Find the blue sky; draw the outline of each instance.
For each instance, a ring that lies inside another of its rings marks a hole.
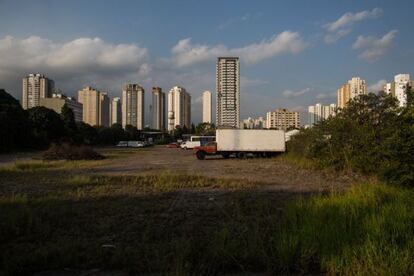
[[[267,111],[281,107],[289,108],[302,112],[302,122],[306,123],[305,111],[308,105],[320,102],[328,104],[336,101],[335,94],[337,88],[353,76],[359,76],[365,79],[374,91],[385,81],[390,81],[396,73],[412,73],[414,55],[412,21],[413,1],[196,1],[36,1],[0,0],[0,85],[19,99],[21,94],[21,79],[25,74],[33,72],[43,73],[55,80],[57,86],[69,95],[76,95],[78,90],[85,85],[92,85],[109,93],[111,97],[120,96],[121,86],[127,82],[141,83],[146,90],[146,103],[150,104],[150,90],[153,85],[161,86],[166,93],[174,85],[184,86],[191,93],[193,102],[193,120],[196,124],[201,118],[201,93],[205,90],[215,91],[215,62],[218,55],[239,55],[241,60],[241,118],[264,116]]]

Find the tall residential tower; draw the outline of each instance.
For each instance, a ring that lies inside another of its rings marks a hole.
[[[49,98],[51,97],[53,92],[54,86],[54,82],[43,75],[39,74],[30,74],[23,78],[22,82],[23,86],[22,93],[22,108],[27,109],[41,105],[40,104],[40,99]]]
[[[224,127],[239,128],[240,120],[240,72],[239,57],[219,57],[217,61],[216,74],[217,103],[216,121],[217,127]]]
[[[83,106],[83,112],[82,117],[83,117],[82,121],[93,126],[109,126],[109,100],[107,95],[89,86],[87,86],[78,92],[78,100]]]
[[[393,82],[385,84],[383,89],[385,93],[390,94],[395,97],[398,101],[398,106],[402,107],[406,106],[407,102],[407,92],[414,87],[414,81],[411,81],[410,76],[409,74],[397,74],[399,75],[395,75],[394,80]]]
[[[135,127],[141,131],[144,127],[144,103],[145,93],[144,88],[137,84],[128,84],[123,87],[122,96],[122,126],[125,128],[126,125],[131,125]]]
[[[185,88],[177,86],[174,86],[170,91],[168,95],[168,131],[173,131],[176,126],[191,128],[191,98],[190,94],[186,92]]]
[[[116,97],[111,100],[110,109],[110,125],[117,124],[121,124],[122,122],[122,112],[121,99],[118,97]]]
[[[343,85],[337,90],[337,104],[338,108],[344,108],[348,102],[349,100],[353,99],[358,96],[367,94],[367,86],[365,80],[362,79],[358,77],[353,77],[353,78]]]
[[[161,131],[165,130],[166,125],[165,106],[165,94],[160,87],[153,87],[152,90],[152,129],[161,130]]]
[[[202,122],[205,123],[212,123],[212,96],[210,91],[205,91],[204,90],[202,99],[203,111],[203,115]]]

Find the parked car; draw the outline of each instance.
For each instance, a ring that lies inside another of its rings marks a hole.
[[[204,145],[209,142],[215,141],[215,136],[191,136],[189,140],[186,141],[181,144],[181,148],[187,150],[187,149],[191,149]]]
[[[128,147],[128,141],[119,141],[119,143],[115,146],[118,147]]]
[[[128,141],[128,147],[140,148],[145,146],[143,142],[141,141]]]
[[[171,142],[173,143],[169,143],[167,146],[167,148],[179,148],[180,146],[180,144],[176,142]]]

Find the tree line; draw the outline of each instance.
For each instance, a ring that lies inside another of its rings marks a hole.
[[[18,100],[13,97],[4,90],[0,88],[0,152],[6,152],[16,150],[41,149],[47,148],[52,143],[60,143],[64,142],[69,143],[89,145],[114,145],[123,140],[141,140],[142,132],[132,125],[128,125],[123,128],[121,124],[114,124],[110,127],[98,126],[92,126],[83,122],[75,122],[74,115],[72,110],[64,104],[60,115],[53,110],[40,106],[25,110],[21,106]],[[165,133],[162,139],[155,141],[161,144],[182,138],[184,134],[209,135],[214,135],[214,125],[202,123],[196,126],[193,123],[189,128],[177,126],[170,134]],[[152,131],[147,128],[143,131]]]
[[[288,150],[293,157],[310,159],[319,166],[324,168],[328,167],[338,170],[351,170],[366,174],[377,175],[381,179],[389,183],[414,186],[414,111],[413,90],[407,93],[407,106],[399,107],[396,98],[386,93],[362,95],[350,101],[344,109],[338,111],[337,115],[321,122],[313,127],[302,131],[288,143]]]

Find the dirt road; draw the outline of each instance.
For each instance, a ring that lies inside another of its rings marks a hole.
[[[317,171],[302,168],[286,161],[282,158],[273,158],[269,159],[259,158],[252,158],[241,160],[233,158],[228,159],[224,159],[220,157],[207,157],[207,159],[202,161],[196,159],[191,150],[171,149],[164,146],[156,146],[151,148],[138,149],[136,154],[131,155],[127,158],[115,160],[111,164],[92,169],[91,173],[98,174],[121,175],[150,174],[166,172],[176,173],[193,174],[216,178],[227,178],[245,180],[261,183],[265,185],[267,189],[286,190],[299,192],[314,191],[326,191],[332,189],[341,189],[349,186],[354,180],[347,176],[337,176]]]

